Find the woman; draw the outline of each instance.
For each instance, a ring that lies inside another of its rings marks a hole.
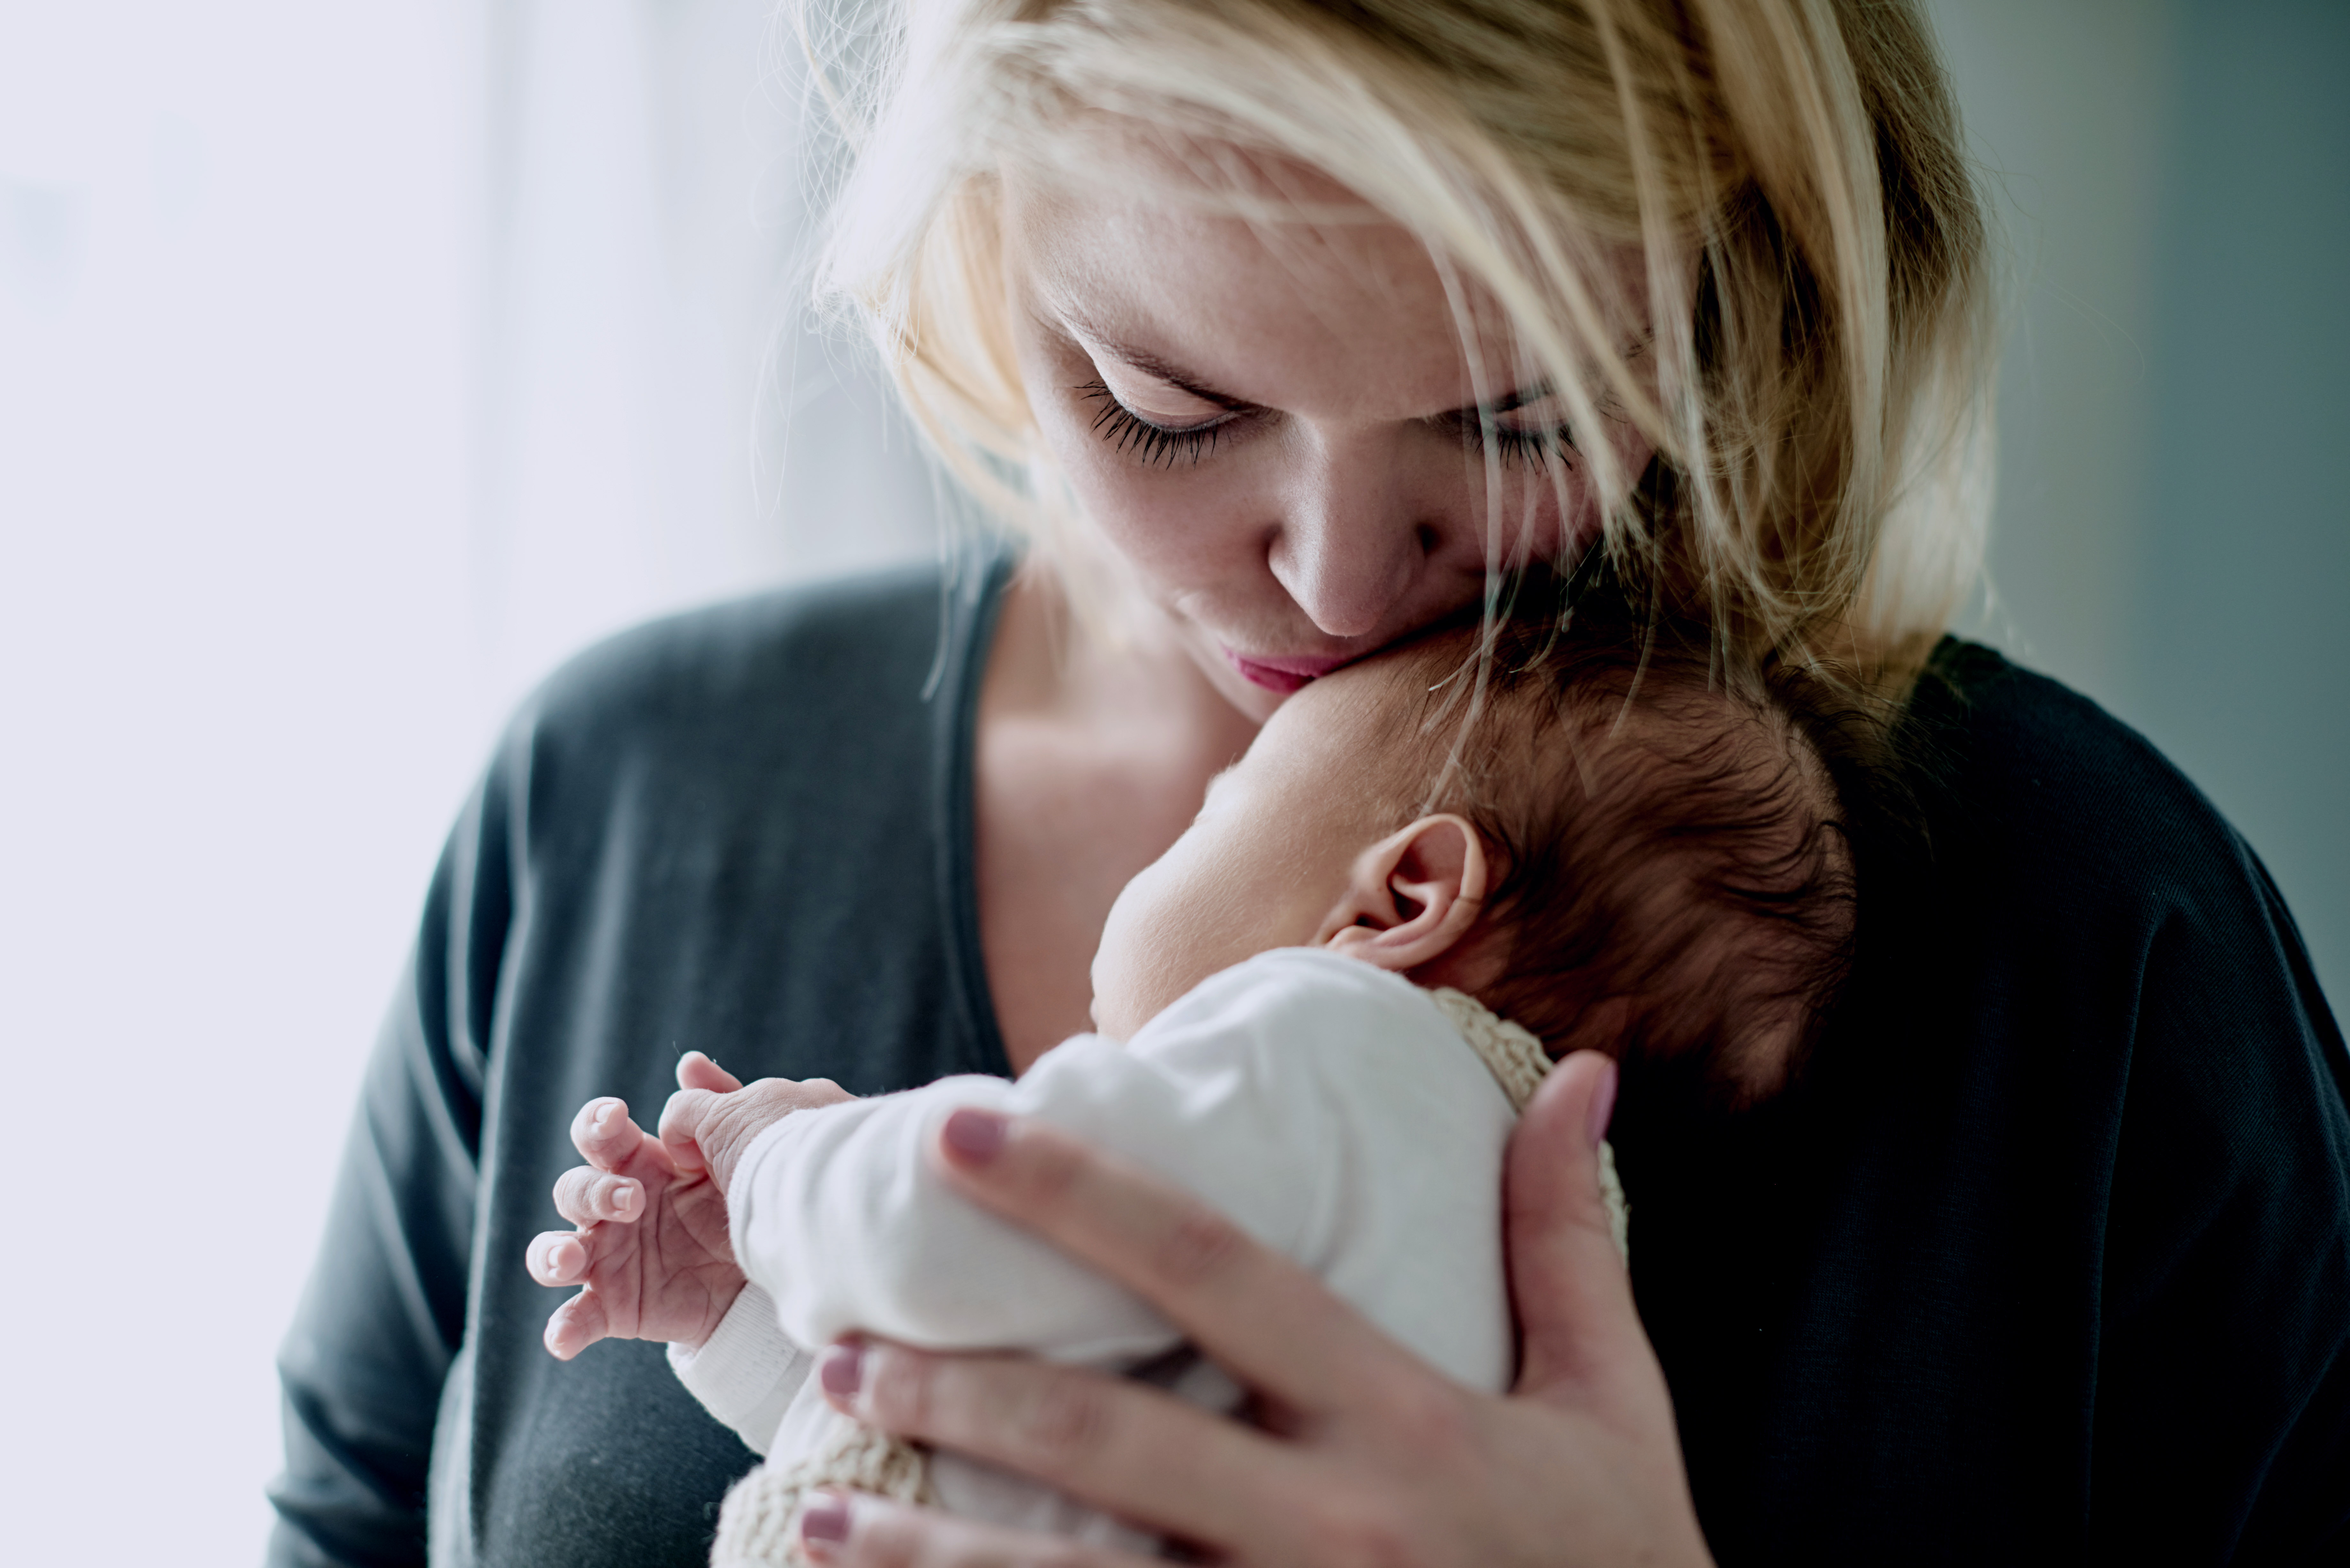
[[[1259,1393],[1262,1428],[1211,1423],[1139,1389],[1035,1366],[871,1347],[836,1380],[878,1425],[999,1460],[1240,1562],[1591,1562],[2060,1556],[2324,1561],[2350,1526],[2350,1140],[2341,1041],[2265,874],[2189,785],[2094,707],[1976,649],[1934,644],[1979,556],[1984,244],[1940,73],[1915,9],[1880,0],[977,1],[923,7],[889,47],[832,258],[943,455],[1033,545],[1020,569],[985,555],[941,593],[922,574],[728,607],[623,638],[561,675],[518,719],[436,877],[412,974],[380,1046],[323,1261],[285,1355],[289,1446],[276,1561],[449,1563],[691,1563],[705,1547],[718,1494],[750,1458],[685,1399],[653,1346],[620,1340],[557,1364],[537,1344],[549,1303],[523,1272],[579,1104],[607,1093],[649,1107],[690,1047],[738,1071],[887,1090],[952,1071],[1014,1071],[1087,1021],[1087,960],[1116,889],[1170,841],[1257,723],[1298,684],[1486,596],[1504,568],[1607,554],[1640,590],[1710,618],[1727,657],[1797,657],[1898,713],[1928,851],[1870,856],[1856,973],[1817,1057],[1764,1104],[1726,1064],[1663,1063],[1575,1058],[1513,1145],[1508,1199],[1523,1377],[1507,1400],[1447,1387],[1291,1272],[1099,1155],[1017,1127],[964,1171],[973,1193],[1147,1293]],[[1095,1562],[1072,1549],[863,1502],[815,1516],[818,1549],[841,1563]],[[1628,1281],[1597,1228],[1588,1151],[1610,1116],[1640,1235]]]

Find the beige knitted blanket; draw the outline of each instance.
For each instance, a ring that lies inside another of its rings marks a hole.
[[[711,1560],[713,1568],[811,1568],[799,1545],[797,1517],[812,1492],[850,1490],[915,1503],[933,1502],[926,1449],[863,1425],[844,1424],[826,1446],[787,1465],[761,1464],[739,1480],[724,1498]],[[1524,1028],[1499,1017],[1472,997],[1450,987],[1428,993],[1492,1073],[1515,1110],[1522,1113],[1553,1064],[1537,1038]],[[1628,1209],[1608,1143],[1600,1146],[1601,1179],[1610,1229],[1619,1251],[1628,1259]]]

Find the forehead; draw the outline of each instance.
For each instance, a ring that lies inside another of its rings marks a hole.
[[[1010,247],[1034,313],[1096,352],[1130,348],[1175,363],[1222,394],[1269,408],[1317,408],[1369,417],[1416,417],[1476,401],[1480,394],[1455,308],[1456,293],[1490,379],[1509,379],[1510,337],[1503,316],[1474,286],[1456,278],[1454,293],[1422,243],[1321,175],[1298,168],[1285,172],[1278,202],[1300,216],[1234,215],[1226,202],[1142,161],[1122,190],[1107,182],[1045,183],[1007,173],[1004,185]]]

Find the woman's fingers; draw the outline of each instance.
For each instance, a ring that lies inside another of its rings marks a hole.
[[[574,1167],[559,1176],[553,1193],[556,1210],[564,1219],[576,1225],[584,1226],[606,1220],[631,1223],[642,1216],[646,1207],[643,1185],[636,1179],[590,1167]]]
[[[1151,1561],[1063,1539],[1030,1535],[871,1497],[839,1494],[818,1498],[804,1510],[800,1522],[802,1544],[812,1560],[831,1568],[1144,1568]]]
[[[848,1341],[830,1348],[818,1371],[830,1401],[870,1425],[1034,1476],[1116,1515],[1209,1544],[1244,1539],[1274,1560],[1304,1560],[1296,1521],[1307,1518],[1308,1461],[1296,1450],[1232,1420],[1148,1386],[1098,1373],[1012,1357],[930,1355],[879,1341]],[[1289,1542],[1296,1553],[1269,1550],[1267,1542]]]
[[[952,1113],[941,1129],[940,1154],[960,1187],[980,1205],[1035,1232],[1151,1303],[1240,1381],[1293,1411],[1311,1415],[1386,1395],[1408,1400],[1434,1376],[1298,1266],[1259,1244],[1215,1210],[1049,1126],[966,1106]]]
[[[1612,1060],[1587,1050],[1568,1055],[1554,1070],[1530,1104],[1508,1147],[1504,1180],[1504,1222],[1514,1306],[1523,1337],[1518,1391],[1540,1396],[1572,1385],[1588,1393],[1608,1377],[1634,1368],[1654,1369],[1653,1355],[1639,1323],[1626,1268],[1611,1235],[1600,1182],[1597,1149],[1612,1109],[1617,1070]]]

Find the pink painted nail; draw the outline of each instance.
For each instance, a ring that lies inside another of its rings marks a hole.
[[[865,1344],[859,1340],[847,1340],[836,1345],[828,1350],[820,1367],[820,1381],[826,1392],[846,1398],[856,1395],[861,1386]]]
[[[967,1107],[951,1112],[942,1129],[943,1145],[966,1164],[982,1165],[991,1162],[1002,1149],[1009,1130],[1005,1118],[994,1112]]]
[[[1605,1138],[1610,1122],[1618,1085],[1618,1071],[1615,1063],[1611,1059],[1604,1064],[1599,1081],[1595,1086],[1588,1108],[1587,1137],[1595,1147]]]
[[[850,1532],[851,1513],[847,1504],[837,1497],[820,1496],[808,1503],[801,1515],[800,1529],[803,1540],[834,1545],[847,1542]]]

